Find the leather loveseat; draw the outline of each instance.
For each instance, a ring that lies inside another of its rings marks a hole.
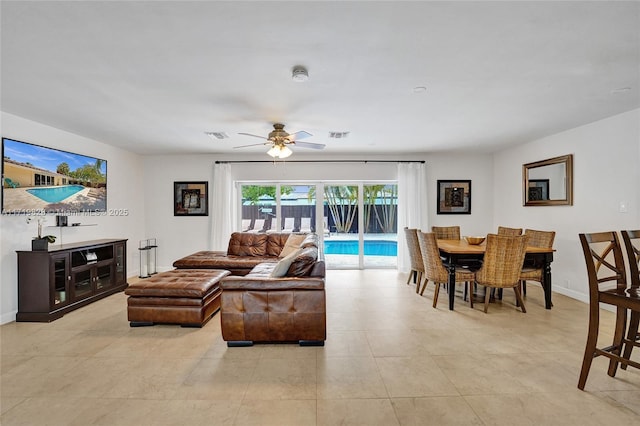
[[[209,269],[228,270],[233,275],[246,275],[256,266],[263,263],[277,263],[280,259],[279,257],[290,235],[296,235],[288,233],[261,233],[235,232],[231,235],[227,251],[200,251],[175,261],[172,265],[178,269]],[[303,248],[315,247],[317,250],[318,238],[316,234],[306,234],[304,241],[299,245]]]

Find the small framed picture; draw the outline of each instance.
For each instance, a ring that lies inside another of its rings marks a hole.
[[[529,186],[528,191],[528,201],[544,201],[549,200],[549,179],[529,179],[528,182]]]
[[[174,216],[208,216],[208,182],[203,181],[197,182],[174,182]]]
[[[471,180],[437,180],[437,214],[471,214]]]

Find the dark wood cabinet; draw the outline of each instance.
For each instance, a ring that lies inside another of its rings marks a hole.
[[[50,251],[18,251],[18,310],[16,321],[25,321],[48,322],[62,317],[65,313],[127,288],[126,275],[126,239],[103,239],[50,247]]]

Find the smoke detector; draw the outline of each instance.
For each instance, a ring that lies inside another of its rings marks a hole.
[[[307,69],[301,66],[297,66],[293,68],[292,73],[292,80],[296,82],[306,82],[309,78]]]

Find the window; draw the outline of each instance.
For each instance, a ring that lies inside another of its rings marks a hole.
[[[241,231],[256,232],[316,232],[319,236],[328,268],[358,269],[367,268],[393,268],[397,266],[397,184],[385,182],[350,182],[342,184],[326,183],[302,183],[298,184],[257,182],[240,182],[239,187],[241,196],[241,215],[238,227]]]

